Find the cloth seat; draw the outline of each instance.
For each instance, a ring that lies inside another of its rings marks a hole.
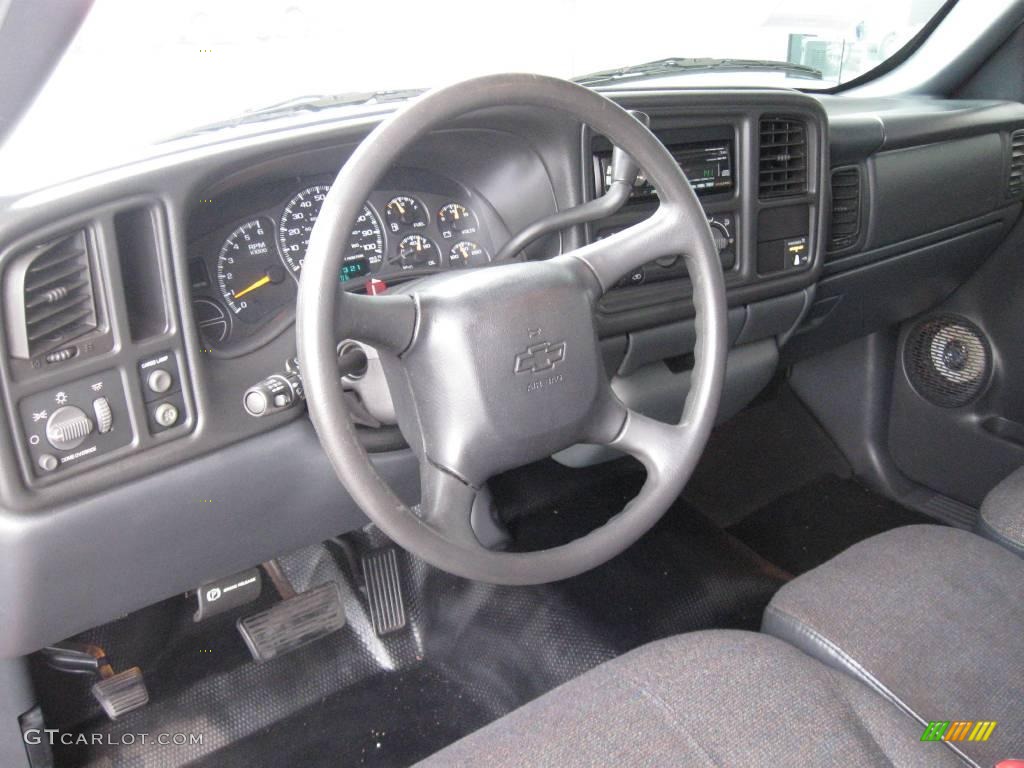
[[[1024,757],[1024,561],[1006,549],[973,533],[934,525],[916,525],[889,531],[857,544],[821,566],[798,577],[778,591],[765,611],[762,630],[857,678],[915,718],[922,727],[930,721],[997,721],[988,742],[962,740],[953,745],[978,765],[991,766],[1004,759]]]
[[[977,532],[981,535],[992,540],[1018,555],[1024,557],[1024,466],[1011,474],[996,486],[984,499],[978,519]]]
[[[549,766],[560,768],[583,766],[845,766],[927,766],[962,765],[959,757],[943,743],[922,743],[919,724],[847,674],[831,669],[782,641],[758,633],[715,630],[686,634],[651,643],[604,664],[550,692],[427,759],[421,766]]]

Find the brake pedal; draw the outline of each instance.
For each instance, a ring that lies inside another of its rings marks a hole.
[[[115,674],[103,649],[98,646],[68,643],[44,648],[41,655],[49,666],[59,671],[78,674],[95,674],[99,679],[91,687],[92,694],[110,719],[114,720],[147,704],[149,696],[141,669],[136,666]]]
[[[396,550],[392,546],[370,552],[362,558],[362,568],[373,628],[378,636],[383,636],[402,630],[407,624],[406,612],[401,588],[399,566]]]
[[[338,583],[331,581],[306,592],[296,594],[264,611],[238,620],[237,626],[254,659],[260,662],[265,662],[314,642],[342,628],[347,623]]]
[[[124,715],[147,704],[149,700],[148,690],[145,683],[142,671],[139,667],[133,667],[96,682],[91,689],[93,695],[111,720],[115,720]]]

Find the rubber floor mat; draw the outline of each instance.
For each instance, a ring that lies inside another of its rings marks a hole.
[[[838,448],[792,391],[784,384],[775,395],[755,404],[715,429],[692,477],[682,496],[717,524],[727,528],[777,499],[794,492],[825,475],[850,476],[850,468]]]
[[[328,543],[281,558],[282,566],[299,591],[333,580],[339,584],[348,620],[342,631],[261,666],[248,660],[230,613],[195,628],[184,600],[169,601],[77,639],[100,639],[121,664],[139,664],[145,672],[152,703],[111,724],[84,705],[76,708],[73,687],[87,681],[40,675],[48,726],[105,737],[102,744],[64,746],[57,751],[57,765],[160,768],[176,766],[291,766],[409,765],[548,690],[637,645],[680,632],[713,627],[758,628],[764,606],[784,580],[780,573],[741,543],[680,502],[644,539],[610,562],[573,580],[533,587],[498,587],[455,578],[399,551],[408,623],[404,629],[381,638],[374,633],[360,581],[341,547]],[[520,548],[545,547],[596,526],[618,511],[640,481],[632,470],[610,467],[603,471],[559,476],[560,497],[554,509],[510,514]],[[202,734],[202,744],[124,745],[122,736],[139,733]],[[374,531],[345,537],[358,554],[389,544]],[[526,507],[519,498],[510,505],[520,512]]]
[[[856,480],[828,475],[806,485],[795,492],[767,505],[728,530],[764,557],[792,574],[798,574],[820,565],[856,542],[897,527],[914,524],[936,524],[936,520],[904,507],[871,491]]]

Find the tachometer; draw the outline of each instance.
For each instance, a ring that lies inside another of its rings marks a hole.
[[[283,259],[287,267],[297,277],[301,270],[308,247],[310,235],[320,212],[325,197],[330,189],[329,185],[316,185],[303,190],[294,196],[283,211],[278,232],[278,238]],[[364,273],[374,271],[382,262],[384,250],[383,232],[379,219],[368,205],[364,205],[351,230],[349,249],[344,260],[349,263],[359,262]]]
[[[216,274],[216,282],[226,305],[235,316],[247,322],[255,322],[292,300],[295,292],[294,283],[289,280],[274,252],[271,239],[267,236],[271,229],[263,219],[255,219],[242,224],[227,237],[218,255]]]

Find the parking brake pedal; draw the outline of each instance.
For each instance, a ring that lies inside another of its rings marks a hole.
[[[396,551],[392,546],[370,552],[362,558],[362,568],[372,624],[377,635],[382,636],[401,630],[406,626],[407,620],[400,580],[399,566]]]
[[[41,652],[47,665],[59,671],[83,674],[95,674],[99,679],[91,687],[92,694],[111,720],[115,720],[124,715],[147,704],[149,697],[141,669],[136,666],[115,674],[103,649],[98,646],[73,644],[68,643],[45,648]]]
[[[284,600],[271,608],[238,621],[237,626],[254,659],[260,662],[265,662],[316,641],[342,628],[347,622],[338,584],[332,581],[302,593],[295,593],[275,560],[263,565]]]

